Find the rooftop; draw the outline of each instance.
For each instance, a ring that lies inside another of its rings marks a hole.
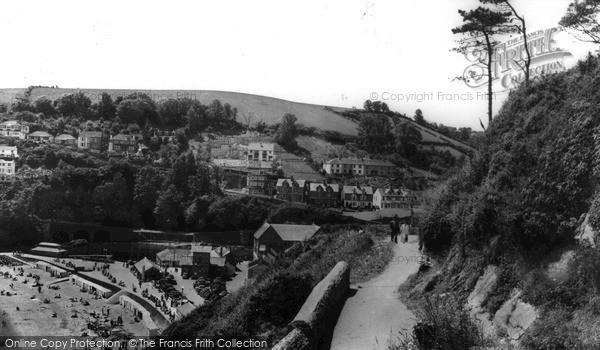
[[[102,137],[103,135],[103,133],[99,131],[83,131],[78,135],[81,137]]]
[[[340,188],[339,185],[340,184],[333,184],[315,183],[310,183],[310,191],[317,191],[320,186],[324,191],[326,186],[329,187],[331,187],[334,192],[338,192]]]
[[[333,164],[344,164],[359,165],[382,166],[394,166],[392,163],[386,160],[380,160],[365,158],[347,157],[349,158],[336,158],[326,161],[326,163]]]
[[[59,141],[64,140],[70,140],[75,139],[75,137],[69,134],[61,134],[54,139]]]
[[[255,233],[254,236],[258,240],[269,228],[273,228],[283,241],[290,242],[298,242],[306,240],[312,237],[315,233],[319,231],[320,227],[316,225],[306,225],[284,224],[270,224],[265,222]]]
[[[278,179],[276,187],[277,186],[283,186],[285,182],[287,185],[291,186],[293,182],[295,182],[297,183],[299,187],[304,187],[306,182],[306,180],[287,179],[283,179],[282,178]]]
[[[52,137],[52,135],[44,131],[36,131],[34,132],[29,134],[28,136],[31,137],[31,136],[36,137]]]
[[[372,187],[368,186],[359,186],[361,187],[356,186],[352,186],[344,185],[343,188],[343,192],[346,193],[352,193],[352,192],[369,194],[373,194],[373,190]]]
[[[256,150],[263,151],[261,150],[268,151],[274,151],[275,149],[275,144],[273,143],[267,143],[251,142],[250,144],[249,142],[248,149],[251,150]]]
[[[156,264],[148,259],[149,258],[144,257],[143,259],[137,262],[134,266],[139,272],[146,271],[150,270],[150,269],[154,268],[158,270],[160,268]]]

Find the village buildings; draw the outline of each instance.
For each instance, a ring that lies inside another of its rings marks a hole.
[[[108,135],[102,132],[98,131],[83,131],[79,134],[78,141],[78,148],[84,149],[88,149],[94,151],[101,152],[105,150],[107,146],[108,140]]]
[[[111,137],[108,144],[108,151],[118,153],[133,153],[137,152],[139,143],[141,139],[141,135],[123,134],[118,134]]]
[[[287,249],[297,243],[305,241],[315,235],[320,229],[320,227],[316,225],[304,225],[282,224],[270,224],[265,222],[254,234],[254,253],[256,257],[260,257],[265,253],[272,249],[278,254],[282,253]]]
[[[44,131],[35,131],[27,136],[27,139],[38,143],[49,143],[53,141],[54,137],[50,134]]]
[[[368,186],[362,186],[358,185],[354,186],[348,186],[344,185],[342,188],[342,200],[344,208],[360,209],[371,208],[373,204],[373,191],[372,187]]]
[[[373,206],[377,209],[389,209],[406,208],[410,208],[419,203],[416,195],[405,189],[395,188],[378,188],[373,195]]]
[[[19,156],[17,151],[17,147],[15,146],[0,145],[0,181],[11,181],[14,177],[16,172],[16,168],[15,164],[16,160]]]
[[[330,175],[345,175],[382,176],[394,176],[397,170],[397,166],[386,160],[377,160],[365,158],[350,157],[348,158],[337,158],[329,160],[323,163],[323,170]]]
[[[298,202],[302,203],[306,201],[305,200],[308,190],[308,182],[304,180],[296,180],[292,178],[290,179],[278,179],[276,184],[277,198],[283,200],[294,202]]]
[[[322,183],[310,183],[309,186],[308,198],[307,202],[314,205],[318,206],[327,207],[335,207],[339,206],[340,200],[340,184],[329,184],[324,182]]]
[[[11,137],[18,138],[24,140],[26,139],[29,132],[29,126],[25,124],[22,124],[15,120],[11,120],[0,123],[0,136]]]

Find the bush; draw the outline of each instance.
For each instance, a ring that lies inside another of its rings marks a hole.
[[[580,340],[578,336],[579,332],[577,328],[571,324],[573,318],[571,313],[565,309],[561,308],[556,310],[550,310],[535,322],[529,332],[526,333],[522,341],[522,345],[527,349],[536,350],[586,350],[591,348],[585,346]]]
[[[413,328],[413,336],[414,342],[418,347],[418,349],[437,350],[464,350],[483,343],[483,339],[477,327],[471,320],[469,315],[456,300],[451,297],[443,298],[427,298],[421,308],[422,318]]]

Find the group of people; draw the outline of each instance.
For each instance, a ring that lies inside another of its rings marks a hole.
[[[410,227],[409,223],[405,220],[401,221],[396,214],[392,220],[391,219],[390,226],[390,238],[392,242],[398,244],[398,236],[400,236],[402,243],[408,243],[408,237],[410,233]]]

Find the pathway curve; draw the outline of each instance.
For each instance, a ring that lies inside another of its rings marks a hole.
[[[351,286],[356,294],[348,298],[343,308],[334,331],[331,346],[331,350],[361,350],[386,349],[388,342],[396,340],[400,331],[410,331],[415,323],[415,318],[413,314],[399,299],[398,288],[409,276],[417,271],[419,266],[418,236],[410,236],[408,244],[400,243],[394,247],[394,257],[382,274],[364,283]]]

